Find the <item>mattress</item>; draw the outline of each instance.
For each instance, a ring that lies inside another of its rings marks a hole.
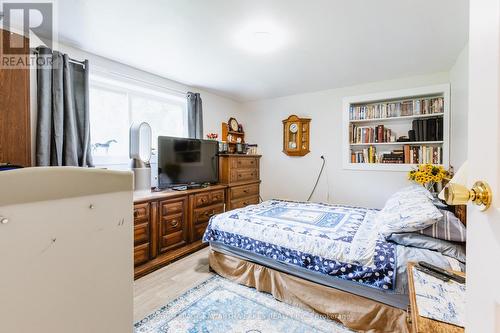
[[[279,200],[271,200],[263,203],[228,212],[212,217],[203,238],[206,242],[217,243],[236,249],[285,264],[289,267],[299,268],[303,271],[308,271],[339,280],[348,281],[365,289],[369,288],[390,293],[394,291],[396,272],[396,245],[386,241],[378,236],[375,220],[376,210],[349,206],[294,202]]]
[[[407,292],[406,267],[408,260],[416,261],[423,260],[448,269],[450,259],[435,251],[403,246],[387,241],[378,233],[380,220],[376,219],[378,210],[338,205],[271,200],[262,203],[231,211],[212,217],[203,238],[204,242],[209,242],[214,251],[233,256],[311,281],[323,285],[331,287],[402,309],[406,309],[409,302]]]

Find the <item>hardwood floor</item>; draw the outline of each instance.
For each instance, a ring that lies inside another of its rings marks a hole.
[[[160,307],[168,303],[182,294],[186,291],[196,286],[213,275],[209,270],[208,259],[208,248],[205,248],[141,278],[134,281],[134,322],[140,320]]]

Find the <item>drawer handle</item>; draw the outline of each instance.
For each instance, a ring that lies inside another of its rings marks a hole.
[[[174,227],[176,227],[178,225],[178,221],[176,220],[172,220],[171,222],[171,226]]]
[[[248,190],[243,190],[243,192],[247,194],[248,192]]]
[[[211,213],[207,211],[204,212],[204,215],[209,218],[215,215],[215,211],[214,208],[211,212]]]

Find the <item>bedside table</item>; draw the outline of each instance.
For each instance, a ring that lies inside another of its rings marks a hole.
[[[413,267],[417,264],[410,262],[407,267],[408,281],[410,304],[410,309],[412,332],[415,333],[463,333],[465,332],[464,328],[450,324],[424,317],[418,316],[416,298],[413,275]],[[452,271],[458,275],[465,276],[463,272]]]

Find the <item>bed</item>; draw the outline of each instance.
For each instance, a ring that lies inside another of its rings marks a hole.
[[[231,211],[212,217],[205,233],[203,240],[210,243],[210,265],[218,274],[242,284],[270,293],[279,300],[311,308],[334,319],[355,330],[371,332],[409,332],[405,314],[409,303],[406,276],[406,262],[424,260],[445,268],[464,269],[464,259],[457,254],[457,249],[448,244],[440,245],[441,240],[428,242],[430,237],[421,234],[419,230],[428,229],[432,224],[428,218],[437,219],[439,210],[430,208],[428,194],[414,186],[401,191],[392,202],[390,199],[382,211],[350,206],[273,200]],[[424,225],[421,218],[413,218],[426,209],[431,212]],[[397,206],[406,202],[411,204],[403,207]],[[388,227],[386,222],[392,219],[393,223]],[[393,232],[403,230],[412,232]],[[420,246],[423,238],[425,245]]]

